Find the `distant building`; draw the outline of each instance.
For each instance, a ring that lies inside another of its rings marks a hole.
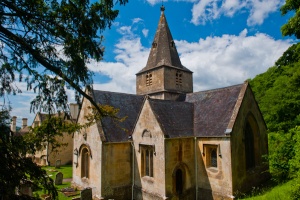
[[[30,155],[33,157],[33,161],[40,165],[48,165],[55,166],[56,161],[59,160],[61,165],[71,164],[72,162],[73,141],[72,134],[64,134],[64,136],[59,138],[62,143],[67,143],[67,146],[64,146],[59,148],[54,152],[51,151],[51,144],[44,144],[44,148],[39,151],[37,151],[35,155]],[[23,135],[29,132],[29,126],[27,126],[27,118],[23,118],[22,121],[22,128],[18,131],[13,127],[16,127],[16,117],[14,116],[12,120],[12,124],[11,129],[16,131],[18,135]],[[31,126],[33,128],[37,126],[39,126],[46,120],[49,115],[47,114],[38,112],[35,117]],[[70,104],[71,118],[66,118],[66,120],[68,120],[76,122],[78,114],[78,105],[76,104]],[[47,163],[47,152],[49,149],[49,157],[48,159],[49,163]],[[53,114],[54,117],[58,117],[60,115],[56,114]],[[61,116],[59,117],[63,117],[65,116]]]
[[[120,117],[127,117],[124,122],[114,121],[110,118],[103,118],[92,126],[74,134],[73,161],[73,185],[82,188],[88,187],[92,188],[94,198],[103,199],[134,199],[138,200],[163,199],[233,199],[239,194],[249,190],[269,178],[268,163],[263,160],[263,155],[268,155],[268,147],[267,128],[250,86],[248,82],[228,87],[193,93],[193,83],[192,72],[181,64],[175,45],[164,14],[164,7],[162,7],[159,23],[146,66],[136,74],[136,87],[137,95],[94,90],[90,95],[98,103],[118,108]],[[79,113],[78,122],[83,125],[86,121],[85,117],[89,112],[90,101],[83,99],[82,107]]]

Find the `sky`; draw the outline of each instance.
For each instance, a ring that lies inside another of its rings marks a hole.
[[[289,46],[299,41],[292,37],[283,37],[279,29],[294,13],[282,16],[279,8],[284,4],[285,0],[163,0],[130,0],[125,6],[115,6],[121,11],[109,30],[103,31],[105,52],[103,60],[99,63],[91,62],[88,68],[94,72],[94,89],[109,91],[135,94],[135,74],[145,67],[161,13],[160,8],[163,3],[165,7],[165,15],[181,60],[182,64],[193,72],[194,92],[224,87],[242,83],[246,80],[266,71],[269,67],[273,66],[275,62]],[[28,118],[28,126],[33,122],[35,113],[30,113],[30,102],[36,95],[31,91],[26,91],[26,83],[17,83],[23,92],[15,96],[11,96],[5,101],[10,101],[12,106],[11,116],[17,116],[17,126],[21,126],[21,118]],[[75,102],[73,92],[69,91],[69,102]]]

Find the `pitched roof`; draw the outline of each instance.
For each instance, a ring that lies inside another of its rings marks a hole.
[[[117,116],[121,118],[128,117],[122,122],[114,120],[110,117],[104,117],[101,121],[106,141],[109,142],[115,142],[128,141],[128,137],[132,132],[139,113],[144,100],[144,96],[138,95],[119,93],[103,91],[95,90],[93,92],[95,101],[103,105],[108,105],[112,106],[117,109],[120,109]]]
[[[187,94],[186,97],[186,102],[194,103],[194,132],[195,136],[204,137],[216,137],[225,136],[225,132],[229,123],[234,110],[235,105],[238,99],[241,89],[244,84],[240,84],[232,86],[218,89],[217,89]]]
[[[193,105],[192,103],[172,101],[167,100],[149,99],[149,103],[152,110],[166,137],[172,138],[192,136],[193,134]]]
[[[138,74],[145,71],[159,67],[164,66],[166,66],[176,68],[190,72],[192,72],[191,71],[182,65],[174,42],[164,13],[164,8],[162,5],[161,10],[161,15],[159,21],[158,26],[150,52],[146,66],[141,70]]]

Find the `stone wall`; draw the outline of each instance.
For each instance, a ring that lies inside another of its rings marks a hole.
[[[116,200],[118,199],[122,200],[123,199],[131,199],[132,167],[132,159],[131,155],[132,149],[130,142],[125,142],[123,143],[104,143],[103,146],[102,170],[102,197],[106,199],[111,198]]]
[[[225,199],[232,196],[232,188],[231,181],[232,183],[231,158],[231,154],[230,137],[225,137],[223,138],[197,138],[197,162],[198,182],[197,184],[199,189],[198,192],[198,199],[210,199],[214,198],[215,200],[218,196],[222,196]],[[205,149],[211,146],[216,147],[217,151],[217,167],[211,167],[208,162],[209,158],[208,157],[209,155]]]
[[[148,72],[151,73],[152,79],[152,84],[151,84],[148,86],[147,87],[146,80],[147,72],[146,72],[143,72],[143,73],[136,76],[136,91],[137,95],[141,95],[153,93],[161,91],[165,90],[164,89],[164,84],[163,84],[165,80],[164,79],[163,68],[156,68]]]
[[[192,73],[180,70],[173,68],[168,67],[164,68],[164,78],[165,76],[164,89],[167,91],[177,91],[181,93],[189,93],[193,92],[193,82]],[[181,85],[180,83],[176,84],[176,73],[179,71],[181,74]]]

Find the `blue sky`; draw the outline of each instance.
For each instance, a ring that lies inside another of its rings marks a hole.
[[[293,15],[281,16],[279,9],[285,0],[184,0],[168,1],[162,1],[166,9],[165,15],[183,65],[193,71],[194,91],[199,91],[227,86],[241,83],[249,78],[253,78],[258,74],[265,72],[268,68],[274,65],[274,63],[291,44],[297,42],[294,38],[282,37],[280,27]],[[105,38],[103,45],[105,46],[105,55],[103,61],[99,63],[91,62],[88,67],[95,73],[94,80],[94,89],[135,94],[135,74],[146,65],[151,43],[154,37],[160,15],[161,0],[130,0],[126,6],[117,6],[120,10],[119,15],[111,27],[103,33]],[[21,118],[28,118],[28,124],[31,125],[35,113],[30,113],[30,100],[34,98],[34,93],[26,90],[26,83],[17,83],[24,93],[8,97],[12,104],[13,109],[11,114],[18,117],[17,125],[21,126]],[[69,91],[70,102],[74,101],[73,92]]]

